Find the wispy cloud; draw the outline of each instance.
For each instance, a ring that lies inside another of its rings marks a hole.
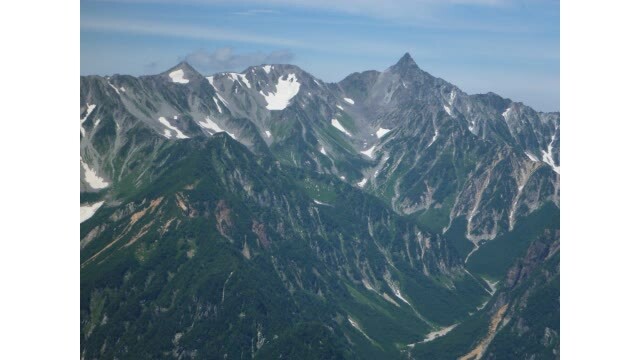
[[[238,14],[248,15],[255,11],[262,12],[271,8],[315,10],[377,18],[392,19],[401,19],[407,21],[423,20],[428,18],[433,19],[433,14],[445,7],[458,6],[493,7],[503,7],[528,1],[526,0],[347,0],[250,0],[234,0],[232,5],[237,6],[252,7],[256,10],[239,11]],[[145,3],[176,4],[181,5],[187,3],[202,5],[228,5],[229,1],[219,0],[102,0],[107,1],[125,3]]]
[[[270,9],[250,9],[248,10],[231,12],[235,15],[250,16],[263,15],[278,14],[281,12],[276,10]]]
[[[243,32],[236,30],[212,27],[160,22],[153,22],[138,20],[125,20],[102,18],[83,18],[80,26],[84,30],[130,33],[174,37],[183,37],[195,39],[233,41],[244,43],[261,44],[290,47],[303,45],[303,44],[293,40]]]
[[[201,71],[208,72],[215,72],[235,70],[241,70],[253,65],[266,64],[289,63],[294,58],[294,54],[288,50],[279,50],[268,53],[260,52],[236,53],[234,49],[229,47],[215,48],[211,53],[204,50],[199,50],[189,54],[184,59]]]

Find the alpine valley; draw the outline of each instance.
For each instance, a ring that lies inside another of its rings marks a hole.
[[[326,83],[294,65],[264,65],[204,77],[185,61],[161,74],[149,76],[82,76],[80,80],[80,175],[81,357],[89,359],[559,359],[559,323],[560,113],[544,113],[492,93],[472,95],[420,69],[407,53],[388,70],[354,73],[337,83]]]

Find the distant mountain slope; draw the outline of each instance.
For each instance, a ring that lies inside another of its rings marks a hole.
[[[491,283],[506,283],[507,271],[542,234],[559,228],[559,113],[542,113],[494,94],[471,95],[425,72],[407,54],[387,70],[356,73],[335,84],[325,83],[293,65],[264,65],[251,67],[240,73],[222,73],[204,77],[184,62],[158,75],[137,77],[123,75],[81,77],[80,124],[81,188],[81,344],[83,358],[366,358],[399,358],[444,348],[420,345],[435,334],[488,322],[498,293]],[[501,355],[504,333],[501,329],[486,354]],[[455,349],[461,354],[480,338],[473,337]],[[507,309],[507,313],[532,321],[528,314]],[[525,289],[540,287],[538,282],[521,285]]]

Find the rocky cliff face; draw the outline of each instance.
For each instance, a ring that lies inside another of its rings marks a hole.
[[[293,65],[264,65],[251,67],[240,73],[223,73],[205,77],[184,63],[155,76],[81,77],[81,180],[82,346],[84,358],[149,356],[245,358],[262,357],[399,357],[405,347],[439,328],[464,321],[494,294],[477,274],[469,272],[464,263],[472,257],[486,258],[494,239],[498,247],[524,228],[547,203],[559,207],[559,113],[542,113],[494,94],[467,95],[455,86],[423,72],[408,54],[387,70],[356,73],[335,84],[325,83]],[[503,284],[520,288],[538,287],[520,278],[528,274],[525,264],[517,275],[505,273]],[[505,316],[532,320],[508,308]],[[522,255],[514,250],[505,257],[507,263]]]

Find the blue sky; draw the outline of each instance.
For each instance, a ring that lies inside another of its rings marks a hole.
[[[397,61],[405,52],[409,52],[421,68],[458,86],[467,93],[483,93],[492,91],[516,101],[521,101],[541,111],[559,111],[559,41],[559,0],[296,0],[228,1],[206,0],[81,0],[81,74],[107,75],[117,73],[138,75],[159,73],[185,59],[204,74],[231,70],[239,71],[250,65],[265,63],[293,63],[325,81],[338,81],[353,72],[372,69],[383,70]]]

